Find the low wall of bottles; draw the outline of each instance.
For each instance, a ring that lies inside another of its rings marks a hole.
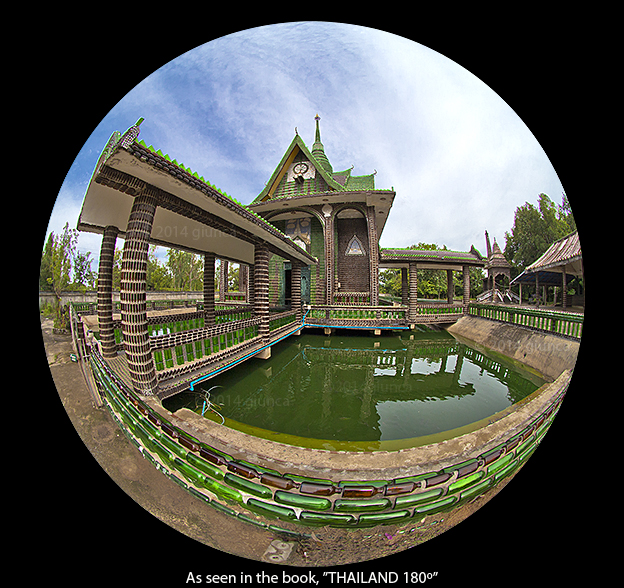
[[[370,471],[360,479],[356,476],[340,480],[309,477],[265,467],[233,457],[201,441],[174,425],[124,385],[97,352],[90,357],[91,367],[100,392],[110,413],[128,437],[154,466],[195,496],[224,512],[253,524],[290,532],[305,532],[305,527],[322,526],[353,528],[408,522],[413,519],[451,510],[473,500],[491,489],[522,466],[537,447],[553,421],[568,386],[570,373],[566,372],[551,385],[547,403],[540,403],[540,413],[533,414],[507,437],[496,437],[496,444],[489,443],[472,449],[472,456],[458,455],[457,462],[442,468],[421,464],[422,474],[370,480]],[[288,528],[280,527],[278,521],[289,523]]]
[[[473,303],[469,304],[469,315],[514,324],[572,339],[580,340],[582,333],[584,315],[577,313],[569,313],[565,311],[532,309],[490,304]]]

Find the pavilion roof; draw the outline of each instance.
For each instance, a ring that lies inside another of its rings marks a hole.
[[[420,267],[424,267],[431,266],[431,268],[438,267],[443,270],[446,266],[453,266],[456,268],[463,265],[482,266],[485,264],[485,258],[472,246],[470,251],[466,252],[461,251],[441,250],[426,250],[391,248],[384,248],[380,249],[380,264],[389,266],[403,265],[410,262],[418,262]]]
[[[530,273],[538,271],[548,270],[561,273],[565,267],[566,273],[578,275],[582,274],[582,255],[580,243],[578,235],[578,230],[554,242],[540,258],[526,268],[525,272]]]
[[[307,264],[318,261],[261,216],[222,191],[199,175],[167,155],[137,139],[142,118],[123,135],[115,131],[101,154],[86,192],[78,221],[78,230],[101,233],[106,226],[116,226],[123,237],[134,194],[147,186],[185,201],[196,210],[195,218],[182,218],[174,210],[161,207],[157,210],[151,241],[160,245],[198,252],[213,251],[217,256],[253,264],[253,241],[259,238],[287,258],[297,259]],[[212,230],[207,230],[204,224],[213,218]]]

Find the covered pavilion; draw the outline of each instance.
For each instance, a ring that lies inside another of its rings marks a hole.
[[[124,355],[133,388],[143,395],[154,395],[168,388],[188,387],[193,377],[218,361],[234,362],[237,354],[253,355],[266,349],[270,343],[285,332],[295,332],[301,328],[300,280],[302,265],[315,265],[317,260],[275,227],[174,160],[136,141],[141,119],[123,135],[118,132],[113,134],[99,159],[85,195],[78,223],[78,230],[102,234],[98,282],[98,314],[100,345],[104,359],[116,359],[119,351]],[[157,336],[150,336],[146,302],[146,283],[148,250],[151,243],[204,255],[203,312],[179,318],[183,321],[194,321],[202,327],[178,333],[165,332]],[[215,319],[215,261],[217,257],[254,267],[249,285],[251,312],[240,320],[217,325]],[[278,254],[292,264],[292,313],[272,326],[269,312],[269,287],[268,264],[270,254]],[[124,237],[120,291],[123,350],[116,344],[112,296],[113,256],[117,237]]]
[[[567,308],[569,302],[567,292],[568,276],[583,277],[583,270],[582,253],[577,230],[554,242],[543,255],[525,269],[522,273],[512,280],[510,284],[518,284],[520,289],[520,298],[522,298],[522,285],[534,285],[538,295],[540,286],[544,288],[553,286],[562,288],[562,307]],[[584,306],[584,293],[574,298],[575,305]],[[539,304],[539,294],[536,298],[536,304]]]

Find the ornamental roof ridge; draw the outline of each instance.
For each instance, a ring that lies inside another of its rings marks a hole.
[[[171,159],[169,155],[163,154],[160,149],[156,149],[151,145],[147,146],[144,140],[138,140],[138,125],[145,119],[141,118],[138,123],[119,136],[114,146],[110,147],[110,140],[106,147],[109,151],[104,159],[108,159],[118,148],[124,149],[133,155],[136,150],[138,156],[143,160],[169,174],[174,175],[186,183],[191,184],[207,194],[210,192],[215,196],[223,197],[231,201],[230,208],[238,208],[239,214],[252,216],[255,222],[281,238],[290,242],[298,249],[302,249],[284,233],[249,207],[240,202],[203,178],[189,168]],[[100,169],[104,165],[105,160],[99,165]],[[133,139],[128,140],[129,136]]]

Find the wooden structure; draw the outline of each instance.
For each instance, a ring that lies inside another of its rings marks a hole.
[[[583,270],[582,253],[577,230],[554,242],[540,258],[530,265],[518,276],[512,280],[511,284],[518,284],[521,298],[522,294],[522,285],[534,285],[536,293],[536,304],[539,305],[539,292],[541,286],[544,290],[547,286],[562,287],[562,303],[563,309],[570,305],[567,292],[569,276],[583,277]],[[584,306],[584,294],[575,296],[575,305]]]
[[[504,256],[495,238],[494,245],[491,246],[488,232],[485,230],[485,235],[487,258],[485,269],[487,274],[484,280],[483,291],[478,297],[478,301],[484,303],[492,302],[495,303],[519,303],[519,297],[510,290],[511,272],[511,265]],[[499,282],[496,281],[500,275]]]

